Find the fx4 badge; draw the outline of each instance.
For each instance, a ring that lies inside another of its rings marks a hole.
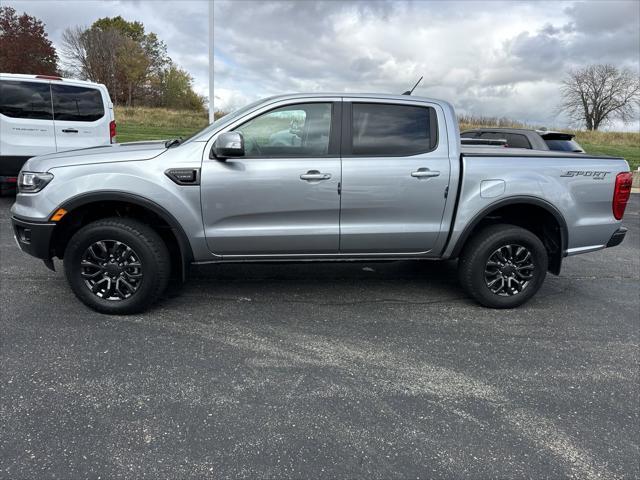
[[[576,177],[581,176],[594,178],[592,179],[596,180],[603,180],[606,176],[606,175],[610,173],[609,171],[579,171],[571,170],[573,171],[568,171],[562,174],[561,177]]]

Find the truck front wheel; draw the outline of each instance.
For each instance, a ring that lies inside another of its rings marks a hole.
[[[548,257],[546,249],[540,239],[530,231],[514,225],[499,224],[489,226],[481,230],[467,243],[459,260],[458,270],[460,283],[467,293],[483,306],[494,308],[514,308],[528,301],[540,288],[545,278],[548,265]]]
[[[168,283],[170,272],[170,262],[169,253],[165,244],[158,234],[150,227],[134,219],[113,217],[96,221],[83,227],[73,235],[65,250],[64,259],[65,275],[75,295],[86,305],[99,312],[110,314],[129,314],[143,311],[148,307],[162,294]]]

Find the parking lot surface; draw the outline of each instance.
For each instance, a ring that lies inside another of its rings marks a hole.
[[[0,478],[228,478],[447,478],[563,478],[598,479],[639,478],[640,435],[639,402],[640,265],[639,196],[633,195],[624,220],[630,231],[621,247],[566,259],[561,277],[549,276],[539,294],[524,307],[506,312],[477,307],[456,285],[455,263],[420,262],[213,266],[198,271],[177,297],[168,297],[144,315],[120,317],[95,314],[74,298],[61,273],[48,271],[41,262],[18,251],[9,225],[11,199],[0,198]]]

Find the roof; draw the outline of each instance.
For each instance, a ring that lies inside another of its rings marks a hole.
[[[300,92],[273,96],[262,99],[262,101],[275,101],[301,98],[318,97],[322,98],[324,97],[331,98],[341,97],[356,98],[375,99],[390,100],[407,101],[426,102],[440,104],[447,104],[448,102],[438,99],[423,97],[412,95],[374,93],[362,93],[340,92]]]
[[[70,84],[86,85],[95,86],[103,86],[103,84],[82,80],[77,79],[67,78],[58,77],[60,79],[50,78],[51,77],[57,77],[52,75],[38,75],[24,74],[4,73],[0,73],[0,78],[8,79],[23,80],[33,80],[45,82],[48,81],[59,81]]]

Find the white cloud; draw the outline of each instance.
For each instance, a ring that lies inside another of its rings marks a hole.
[[[215,103],[221,109],[231,109],[263,96],[296,91],[403,92],[422,75],[426,78],[415,94],[448,99],[463,112],[493,116],[507,116],[539,124],[562,125],[566,120],[556,115],[559,82],[568,68],[589,63],[611,63],[638,69],[640,54],[640,1],[543,2],[539,1],[452,2],[434,1],[407,2],[373,1],[294,1],[274,2],[215,0]],[[167,43],[171,57],[194,76],[196,89],[199,93],[208,94],[208,3],[204,1],[115,1],[105,2],[87,1],[77,2],[9,1],[19,11],[24,10],[42,19],[57,47],[66,26],[89,25],[99,17],[121,15],[129,20],[140,20]]]

